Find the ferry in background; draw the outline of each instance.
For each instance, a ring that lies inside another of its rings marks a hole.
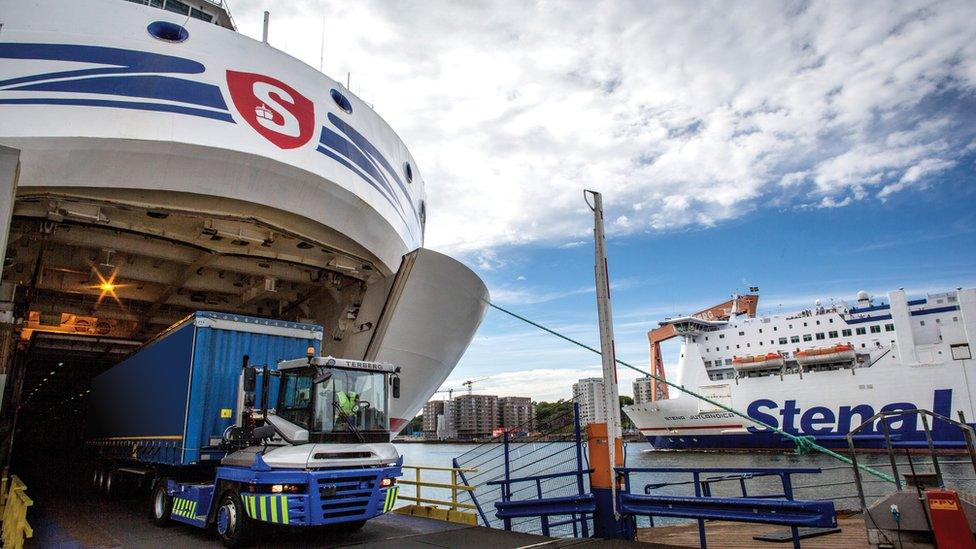
[[[976,289],[959,289],[910,300],[902,289],[889,293],[886,300],[875,300],[864,291],[858,292],[855,305],[837,303],[784,315],[755,316],[758,295],[735,296],[730,302],[694,315],[667,320],[649,334],[652,345],[652,371],[662,372],[658,342],[670,336],[681,337],[680,357],[674,382],[721,404],[747,413],[750,418],[793,434],[810,436],[826,447],[847,447],[846,434],[877,412],[921,408],[953,419],[973,422],[976,366],[971,353],[976,340]],[[788,438],[692,396],[657,384],[650,397],[624,410],[655,449],[775,449],[795,446]],[[894,443],[899,446],[924,446],[926,436],[919,420],[908,416],[888,422]],[[938,421],[932,430],[936,446],[962,446],[962,433]],[[880,447],[884,440],[878,425],[854,437],[859,448]]]

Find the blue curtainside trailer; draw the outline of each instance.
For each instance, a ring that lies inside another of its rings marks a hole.
[[[189,466],[220,459],[225,455],[219,444],[225,431],[236,423],[241,406],[239,385],[243,357],[247,356],[252,365],[267,365],[272,372],[280,361],[306,355],[309,346],[320,352],[323,329],[319,325],[295,323],[213,312],[198,312],[175,325],[109,370],[93,379],[92,390],[94,417],[89,430],[89,444],[101,448],[100,454],[174,466]],[[269,376],[271,408],[277,392],[277,378]]]
[[[396,501],[402,458],[390,442],[389,398],[399,398],[399,369],[388,364],[320,357],[322,326],[198,311],[93,380],[92,400],[94,412],[88,445],[92,453],[92,487],[105,496],[138,486],[151,492],[151,517],[159,526],[176,522],[215,530],[226,546],[235,547],[246,543],[255,523],[294,527],[333,525],[354,531],[371,518],[391,510]]]

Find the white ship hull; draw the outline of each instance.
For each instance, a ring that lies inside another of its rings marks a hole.
[[[341,84],[275,48],[210,22],[122,0],[0,0],[0,196],[15,196],[13,204],[0,202],[0,244],[9,248],[2,281],[34,289],[21,333],[86,334],[85,326],[99,326],[98,335],[144,340],[194,309],[207,309],[320,323],[326,327],[324,352],[337,356],[389,361],[403,368],[401,395],[391,410],[396,430],[414,415],[455,366],[484,316],[489,295],[480,278],[459,262],[422,248],[427,203],[424,182],[414,159],[389,124]],[[118,286],[118,306],[100,293],[98,277],[109,272]],[[188,34],[182,42],[159,39],[160,23]],[[204,12],[223,9],[203,2]],[[229,15],[215,19],[230,27]]]
[[[970,358],[976,319],[976,290],[958,291],[958,305],[910,315],[905,323],[895,311],[892,332],[903,338],[885,346],[874,340],[865,354],[871,359],[854,367],[800,371],[776,372],[761,376],[714,379],[707,374],[700,345],[688,338],[682,343],[681,384],[725,406],[744,412],[752,419],[797,435],[812,436],[819,445],[847,448],[846,434],[879,411],[926,409],[957,421],[962,416],[971,424],[976,417],[973,402],[976,380],[976,362]],[[731,448],[756,449],[792,448],[795,444],[784,436],[673,388],[669,399],[640,403],[625,409],[628,415],[655,449],[708,449]],[[925,446],[925,435],[921,420],[912,415],[888,422],[894,446]],[[919,323],[922,317],[932,323],[940,317],[941,341],[923,345],[905,335],[911,330],[909,322]],[[962,432],[938,421],[931,429],[936,446],[959,447],[963,442]],[[883,427],[878,423],[855,436],[858,448],[882,447]],[[898,309],[899,296],[892,293],[892,309]],[[762,324],[768,334],[773,324]],[[890,314],[880,322],[890,322]]]

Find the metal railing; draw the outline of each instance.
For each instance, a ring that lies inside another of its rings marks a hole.
[[[457,501],[459,493],[473,491],[475,488],[458,481],[463,473],[477,472],[477,469],[470,468],[422,466],[402,465],[402,469],[412,469],[415,473],[413,480],[400,479],[399,484],[403,485],[414,486],[416,494],[412,497],[401,493],[397,500],[412,502],[416,504],[427,504],[444,506],[453,511],[466,510],[477,510],[477,506],[471,503]],[[450,482],[435,482],[422,480],[422,471],[450,472]],[[427,497],[423,497],[422,487],[450,490],[451,495],[450,500]]]
[[[2,540],[4,549],[21,549],[24,545],[25,539],[33,537],[33,530],[27,521],[27,509],[33,505],[33,501],[26,493],[26,485],[15,475],[8,478],[5,473],[2,478],[2,485],[0,485],[0,508],[2,508]]]

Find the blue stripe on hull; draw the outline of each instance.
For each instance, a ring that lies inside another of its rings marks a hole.
[[[789,450],[794,448],[793,442],[780,434],[762,432],[753,434],[713,435],[647,436],[647,440],[655,449],[666,450],[705,450],[760,449]],[[954,434],[948,429],[936,428],[933,432],[933,445],[938,448],[952,448],[961,449],[965,448],[965,440],[958,431]],[[892,435],[892,446],[896,448],[926,448],[925,434],[921,431]],[[844,449],[848,448],[845,434],[830,433],[815,437],[817,443],[827,448]],[[883,436],[876,434],[869,434],[855,439],[856,447],[860,449],[883,449],[885,445]]]

